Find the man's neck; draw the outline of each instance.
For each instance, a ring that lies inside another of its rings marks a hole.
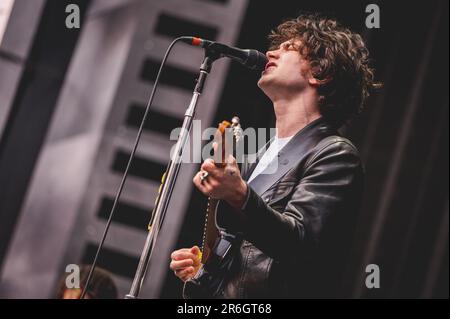
[[[296,97],[288,99],[278,99],[273,102],[276,118],[277,137],[282,138],[292,136],[309,124],[321,116],[318,110],[317,99],[315,96],[310,96],[302,94]]]

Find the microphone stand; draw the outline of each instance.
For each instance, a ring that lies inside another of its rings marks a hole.
[[[150,222],[149,227],[149,231],[140,259],[130,291],[125,297],[125,299],[137,299],[141,289],[153,251],[155,247],[157,237],[162,226],[181,165],[183,150],[191,129],[197,106],[198,100],[203,91],[206,79],[211,70],[213,62],[221,56],[214,51],[206,49],[204,58],[200,68],[200,73],[189,105],[185,113],[182,128],[176,146],[169,163],[165,174],[163,178],[161,190],[157,198]]]

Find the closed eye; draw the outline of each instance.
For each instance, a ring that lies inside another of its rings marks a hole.
[[[292,42],[288,42],[283,44],[283,49],[287,51],[292,50],[297,50],[297,49],[296,45]]]

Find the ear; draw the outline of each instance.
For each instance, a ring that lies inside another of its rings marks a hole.
[[[311,76],[308,80],[309,84],[312,86],[317,87],[321,85],[323,85],[331,81],[331,79],[333,78],[329,77],[324,78],[326,79],[320,80]]]

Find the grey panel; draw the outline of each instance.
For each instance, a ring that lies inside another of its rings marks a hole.
[[[16,0],[13,5],[9,19],[3,37],[0,42],[0,139],[7,121],[19,81],[22,74],[24,64],[28,55],[32,42],[41,14],[42,9],[45,2],[44,0],[29,1],[25,0]]]
[[[37,165],[5,265],[0,290],[1,296],[46,298],[52,296],[57,281],[68,263],[80,263],[88,245],[98,244],[106,222],[97,215],[102,198],[114,196],[122,176],[110,168],[118,151],[130,151],[137,132],[136,128],[124,125],[129,108],[134,103],[146,104],[153,83],[143,81],[140,75],[145,58],[160,61],[171,39],[154,33],[155,24],[160,13],[170,14],[214,26],[218,29],[217,41],[233,44],[248,1],[231,0],[224,4],[183,0],[149,1],[125,1],[95,0],[85,19],[83,29],[47,138]],[[167,261],[171,250],[175,244],[184,217],[192,188],[192,177],[197,166],[193,164],[185,164],[181,170],[175,191],[176,196],[170,205],[166,221],[140,297],[158,297],[168,265]],[[105,245],[109,250],[138,258],[143,247],[147,224],[141,229],[113,223]],[[210,125],[216,109],[227,71],[228,60],[216,61],[199,106],[197,116],[205,127]],[[170,85],[160,85],[155,101],[155,110],[181,121],[190,98],[190,92]],[[137,155],[142,158],[164,166],[168,161],[169,151],[174,142],[167,136],[157,132],[145,131]],[[151,210],[159,183],[131,176],[127,180],[122,199],[128,203]],[[167,65],[198,73],[202,55],[201,50],[179,44],[174,51]],[[131,278],[115,272],[115,277],[122,298],[131,286]]]

